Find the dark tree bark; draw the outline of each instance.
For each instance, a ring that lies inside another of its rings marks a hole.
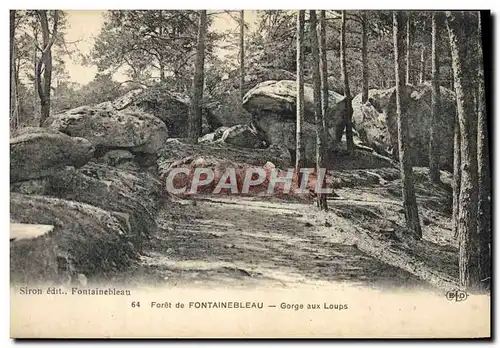
[[[352,155],[354,152],[354,148],[352,126],[352,114],[353,112],[351,102],[351,95],[350,91],[347,71],[346,56],[346,41],[345,37],[346,31],[346,12],[344,9],[342,12],[341,26],[340,45],[340,50],[341,76],[344,86],[344,94],[346,98],[346,139],[347,151]]]
[[[491,273],[491,207],[490,198],[491,194],[489,157],[488,140],[487,115],[486,111],[484,71],[482,41],[481,15],[478,11],[478,57],[479,61],[478,74],[478,96],[477,100],[478,106],[478,132],[477,141],[478,177],[478,215],[477,228],[479,243],[478,251],[479,259],[479,268],[481,284],[481,288],[489,288]]]
[[[425,59],[426,47],[423,43],[420,52],[420,57],[419,76],[419,84],[422,84],[425,80],[425,73],[426,63]],[[427,24],[427,20],[425,20],[424,19],[422,32],[426,33]]]
[[[34,33],[33,54],[33,76],[35,76],[35,78],[33,84],[34,93],[33,94],[33,117],[36,121],[37,120],[39,119],[39,114],[38,105],[39,107],[38,98],[39,100],[38,93],[38,80],[37,76],[38,58],[37,51],[38,51],[36,42],[38,42],[38,32],[34,30],[33,35]]]
[[[368,49],[368,21],[366,11],[361,11],[362,19],[362,103],[366,103],[368,101],[369,83],[369,78],[368,55],[367,53]]]
[[[245,25],[244,18],[244,10],[241,10],[240,13],[240,38],[239,36],[240,41],[239,45],[240,45],[239,49],[240,59],[240,98],[243,103],[244,93],[244,88],[245,72],[244,55],[245,57],[244,50],[244,29]]]
[[[406,69],[405,82],[407,85],[411,83],[411,49],[413,37],[412,38],[411,25],[411,21],[409,11],[406,16]]]
[[[159,76],[161,84],[166,82],[165,71],[165,66],[162,59],[159,59]]]
[[[312,71],[313,87],[313,95],[315,111],[316,137],[317,140],[316,145],[316,158],[317,172],[319,176],[320,168],[325,168],[324,163],[324,157],[325,153],[324,148],[324,143],[322,142],[324,133],[322,117],[320,69],[319,63],[320,57],[317,30],[317,19],[315,10],[310,10],[311,40]],[[317,206],[322,210],[327,210],[327,205],[326,196],[318,191],[317,194]]]
[[[38,15],[42,32],[42,36],[43,50],[36,67],[36,78],[38,94],[40,99],[41,110],[40,121],[40,126],[42,126],[45,120],[49,117],[50,111],[50,98],[52,74],[52,50],[51,50],[56,38],[59,19],[59,11],[54,9],[53,24],[52,32],[49,31],[49,27],[47,15],[47,10],[38,10]],[[42,79],[42,66],[43,68],[43,82]]]
[[[299,10],[297,17],[297,71],[297,83],[296,122],[296,155],[295,172],[298,176],[300,169],[305,167],[305,149],[303,139],[304,108],[304,34],[305,12],[304,10]]]
[[[407,97],[407,88],[405,82],[405,75],[404,46],[405,42],[404,37],[405,36],[404,29],[406,13],[403,11],[393,11],[393,18],[394,53],[395,59],[396,95],[397,118],[398,130],[398,140],[400,167],[401,176],[403,187],[402,194],[405,213],[406,224],[412,236],[417,239],[421,238],[422,234],[413,183],[413,175],[410,154],[408,150],[408,132]]]
[[[453,171],[453,196],[452,219],[452,230],[454,234],[454,238],[458,239],[459,234],[458,229],[458,221],[459,211],[460,197],[461,167],[461,153],[460,149],[461,145],[460,138],[460,128],[457,115],[455,118],[454,133],[454,138]]]
[[[457,112],[460,131],[461,177],[459,199],[458,224],[457,224],[459,244],[459,276],[460,286],[465,289],[476,289],[479,285],[479,276],[477,246],[477,184],[477,126],[472,97],[473,91],[471,76],[467,76],[468,68],[466,63],[471,53],[468,49],[467,36],[468,24],[464,19],[464,13],[457,11],[447,11],[446,15],[451,51],[455,90],[457,102]]]
[[[329,97],[328,78],[327,51],[326,44],[326,10],[321,10],[319,14],[319,41],[320,63],[321,96],[322,117],[323,137],[322,144],[323,142],[325,150],[328,142],[327,130],[327,126],[326,121],[329,107],[328,102]]]
[[[16,14],[16,10],[10,10],[10,110],[10,121],[11,125],[15,130],[18,126],[17,99],[17,92],[16,69],[16,58],[14,41],[15,37],[15,28]]]
[[[15,27],[16,11],[14,10],[10,10],[10,86],[11,90],[10,99],[10,109],[12,113],[13,107],[13,103],[14,97],[12,87],[14,83],[15,61],[14,50],[15,44],[14,46]]]
[[[160,60],[159,65],[160,81],[161,82],[165,82],[165,68],[163,63],[162,60]]]
[[[438,130],[438,126],[440,122],[440,101],[439,68],[439,60],[437,50],[437,36],[439,31],[438,22],[438,13],[434,11],[432,14],[432,58],[431,56],[432,64],[432,85],[431,108],[431,116],[429,140],[429,178],[431,182],[438,183],[440,182],[439,160],[440,160],[440,148]]]
[[[165,81],[165,73],[164,56],[162,52],[158,52],[159,68],[160,78],[160,82],[164,83]],[[163,39],[163,21],[164,19],[162,10],[159,10],[159,29],[158,27],[159,33],[159,37]]]
[[[419,84],[422,84],[425,80],[425,46],[422,46],[420,54],[420,63],[419,80]]]
[[[190,108],[190,119],[188,131],[188,137],[193,142],[197,142],[198,137],[200,137],[202,132],[202,111],[201,104],[203,96],[204,80],[205,43],[207,15],[206,10],[199,10],[199,19],[197,41],[197,51],[196,56],[194,78],[193,78]]]
[[[21,85],[20,76],[21,58],[17,53],[14,48],[14,71],[15,69],[14,78],[14,115],[14,127],[19,128],[21,124],[20,116],[21,110],[20,111],[21,104],[19,98],[19,86]]]

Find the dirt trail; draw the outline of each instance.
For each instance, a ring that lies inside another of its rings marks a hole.
[[[170,203],[160,212],[157,232],[145,250],[140,266],[126,275],[128,284],[147,284],[167,286],[194,285],[199,286],[228,286],[233,287],[268,286],[292,287],[302,285],[317,286],[344,282],[348,285],[361,285],[379,288],[390,288],[411,289],[430,288],[427,284],[408,272],[381,262],[359,250],[343,223],[331,213],[319,213],[313,204],[283,201],[276,198],[248,198],[233,196],[214,197],[198,196],[192,200],[176,203]]]

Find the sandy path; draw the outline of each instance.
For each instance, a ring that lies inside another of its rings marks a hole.
[[[159,215],[157,233],[147,247],[140,266],[127,275],[127,281],[138,284],[153,284],[165,286],[177,286],[181,285],[246,287],[251,286],[278,286],[282,287],[313,286],[344,283],[350,286],[358,284],[378,288],[427,288],[426,284],[408,272],[381,262],[360,251],[350,238],[344,237],[344,231],[329,215],[320,214],[312,204],[265,200],[257,198],[199,196],[195,200],[169,204]]]

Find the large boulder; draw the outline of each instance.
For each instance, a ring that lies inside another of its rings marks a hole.
[[[259,84],[250,90],[245,96],[243,100],[243,107],[253,115],[254,119],[259,121],[263,118],[274,117],[279,117],[292,120],[296,120],[296,81],[288,80],[275,81],[271,80]],[[330,90],[328,99],[329,103],[329,107],[326,116],[326,121],[328,128],[343,128],[345,121],[346,97]],[[314,111],[313,86],[309,84],[305,84],[304,89],[304,106],[305,110],[304,121],[313,124],[315,124]]]
[[[30,127],[13,133],[14,137],[10,139],[10,182],[16,182],[47,177],[52,175],[67,166],[81,167],[89,161],[92,157],[94,152],[94,148],[88,140],[76,137],[71,137],[65,134],[53,130],[42,128]]]
[[[295,160],[296,146],[296,122],[282,117],[268,117],[266,118],[262,118],[259,122],[259,126],[264,129],[270,143],[286,148],[290,153],[293,161]],[[302,129],[303,135],[303,140],[306,162],[309,165],[316,163],[316,127],[313,125],[305,122]]]
[[[73,269],[75,273],[81,273],[91,277],[112,274],[127,266],[136,259],[137,253],[129,239],[131,234],[126,225],[107,211],[87,204],[50,197],[26,195],[11,192],[10,207],[10,217],[11,223],[33,224],[53,226],[53,231],[41,238],[51,238],[50,244],[56,244],[59,267]],[[30,250],[40,250],[38,243],[29,243],[21,248],[29,255]],[[54,258],[50,255],[37,261],[42,264]]]
[[[240,85],[240,69],[235,69],[226,75],[221,80],[216,83],[212,93],[214,97],[212,102],[206,105],[210,110],[214,117],[224,126],[233,126],[239,124],[247,124],[252,120],[252,116],[242,105]],[[244,94],[260,83],[271,80],[296,80],[295,74],[285,70],[260,66],[259,64],[249,64],[244,76],[243,91]]]
[[[259,84],[246,94],[242,106],[251,113],[255,124],[266,133],[270,143],[283,146],[293,154],[295,153],[296,105],[296,82],[291,80],[284,80],[280,81],[267,81]],[[326,123],[329,135],[328,144],[341,141],[342,131],[345,124],[346,98],[333,91],[329,91],[329,106],[326,117]],[[313,163],[315,158],[315,125],[313,90],[312,85],[306,84],[304,88],[304,139],[307,162]]]
[[[336,168],[342,168],[352,166],[358,168],[373,168],[383,166],[391,166],[390,162],[372,154],[373,150],[365,146],[354,133],[354,137],[355,152],[351,155],[347,152],[345,134],[344,134],[339,142],[332,141],[335,138],[334,129],[330,129],[327,142],[327,153],[325,159],[329,166]],[[296,157],[296,123],[290,120],[276,117],[274,118],[263,118],[260,122],[261,127],[266,130],[269,142],[285,148],[290,152],[293,163]],[[302,129],[305,161],[305,165],[311,167],[316,167],[316,126],[305,122]]]
[[[109,103],[105,103],[92,107],[88,106],[84,106],[50,116],[43,125],[74,137],[80,137],[89,140],[96,148],[103,149],[109,149],[122,148],[127,149],[133,152],[146,153],[154,153],[163,146],[168,136],[167,126],[157,118],[147,113],[137,110],[117,110],[111,107]]]
[[[249,125],[244,124],[242,125],[236,125],[225,130],[222,136],[221,141],[238,147],[251,148],[264,148],[268,147],[268,143],[265,135],[260,133],[258,129]]]
[[[398,144],[395,88],[383,90],[369,89],[369,99],[364,105],[361,101],[361,93],[352,100],[354,126],[358,132],[361,139],[369,146],[384,155],[390,155],[394,158],[398,158]],[[408,97],[403,100],[407,105],[407,113],[409,136],[409,151],[411,155],[413,166],[428,166],[428,156],[429,130],[431,126],[431,86],[427,84],[417,86],[408,85]],[[441,111],[433,126],[437,128],[437,137],[441,151],[440,162],[441,168],[451,170],[453,163],[453,135],[456,109],[454,92],[444,87],[440,87],[441,95]]]
[[[148,173],[132,172],[96,163],[89,163],[76,171],[72,166],[50,180],[50,187],[45,193],[59,198],[86,203],[107,210],[127,214],[131,228],[131,234],[135,236],[137,242],[148,236],[155,227],[155,219],[161,196],[161,183]]]
[[[165,86],[155,86],[153,87],[133,90],[112,102],[113,108],[120,111],[131,110],[136,110],[148,113],[163,121],[167,127],[170,137],[186,137],[188,130],[188,120],[190,101],[189,97],[175,92],[169,91]],[[202,110],[202,133],[205,134],[223,125],[208,109],[204,107]]]

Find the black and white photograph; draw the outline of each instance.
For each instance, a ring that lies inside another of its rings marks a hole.
[[[492,105],[493,63],[492,14],[486,10],[206,10],[196,9],[36,10],[10,9],[9,114],[10,152],[10,254],[11,338],[491,338],[490,315],[492,276]]]

